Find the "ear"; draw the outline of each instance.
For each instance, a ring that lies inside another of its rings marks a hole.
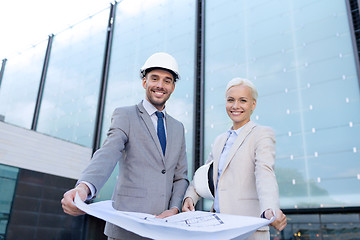
[[[253,102],[252,107],[252,111],[254,111],[255,110],[257,101],[254,99]]]
[[[172,90],[171,91],[171,95],[175,89],[175,84],[176,86],[175,82],[173,82]]]
[[[146,81],[147,81],[146,77],[143,77],[142,81],[142,85],[145,90],[146,88]]]

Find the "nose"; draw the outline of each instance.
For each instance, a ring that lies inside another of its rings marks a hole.
[[[238,101],[234,101],[233,106],[232,107],[236,109],[240,107],[240,102]]]
[[[159,80],[158,82],[157,80],[156,86],[159,88],[163,88],[164,82],[163,80]]]

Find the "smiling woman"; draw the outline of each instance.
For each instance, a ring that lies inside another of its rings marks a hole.
[[[250,80],[238,78],[235,78],[228,82],[225,92],[226,96],[226,110],[228,115],[233,122],[232,127],[226,132],[218,136],[215,140],[206,164],[213,164],[212,173],[207,181],[215,186],[214,191],[214,201],[210,211],[220,213],[259,217],[270,219],[276,214],[276,220],[270,225],[279,231],[283,230],[287,224],[286,218],[279,206],[279,191],[274,169],[275,165],[275,135],[273,130],[269,127],[259,125],[251,121],[250,117],[256,106],[257,92],[256,88]],[[198,190],[194,179],[186,191],[182,211],[192,211],[201,196],[202,189]],[[269,227],[258,229],[249,239],[254,240],[263,240],[270,239]]]
[[[251,82],[245,79],[235,78],[229,82],[226,89],[226,111],[228,115],[233,122],[233,129],[236,130],[243,126],[250,121],[250,117],[254,110],[255,110],[256,104],[257,93],[256,89]]]

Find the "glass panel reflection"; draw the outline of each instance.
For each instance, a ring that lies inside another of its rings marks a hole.
[[[227,82],[234,77],[239,76],[252,80],[259,90],[259,97],[257,107],[251,119],[260,124],[270,126],[276,131],[277,145],[276,169],[280,190],[281,208],[294,208],[358,206],[360,202],[360,166],[358,162],[360,124],[360,106],[359,89],[346,5],[343,1],[264,1],[252,1],[248,0],[236,1],[220,1],[206,2],[206,38],[205,133],[205,154],[209,153],[212,143],[217,135],[227,130],[231,125],[224,109],[224,91]]]
[[[10,215],[10,212],[13,200],[16,184],[18,172],[18,168],[2,165],[0,163],[0,239],[5,239],[6,230]]]
[[[4,116],[6,122],[19,126],[30,129],[32,123],[36,100],[38,92],[42,69],[47,45],[47,41],[44,41],[17,55],[11,56],[6,62],[4,74],[0,88],[0,115]]]
[[[146,96],[139,75],[139,70],[149,56],[156,52],[164,51],[169,53],[175,57],[178,61],[181,78],[176,84],[175,90],[167,104],[167,112],[173,117],[180,121],[184,124],[189,166],[191,166],[192,160],[192,137],[194,68],[195,10],[195,2],[190,0],[180,1],[167,1],[125,0],[117,4],[115,23],[115,28],[112,48],[110,69],[105,110],[104,123],[102,134],[102,142],[110,125],[110,120],[113,110],[117,107],[137,104]],[[111,197],[107,189],[112,189],[117,173],[115,172],[98,196],[97,200],[107,199]]]
[[[38,131],[63,139],[86,146],[92,147],[92,142],[98,97],[105,45],[107,25],[109,13],[109,9],[105,9],[99,13],[64,31],[58,34],[54,37],[47,75],[37,128]]]

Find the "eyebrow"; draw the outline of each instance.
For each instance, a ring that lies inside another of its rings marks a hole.
[[[149,76],[150,77],[161,77],[159,75],[154,73],[150,73]],[[170,80],[174,81],[174,79],[168,76],[165,76],[166,79],[170,79]]]
[[[149,77],[158,77],[160,76],[154,73],[151,73],[150,72]]]
[[[250,98],[244,97],[239,97],[239,99],[248,99]],[[235,99],[235,97],[229,96],[227,96],[227,100],[228,98],[232,98]]]

